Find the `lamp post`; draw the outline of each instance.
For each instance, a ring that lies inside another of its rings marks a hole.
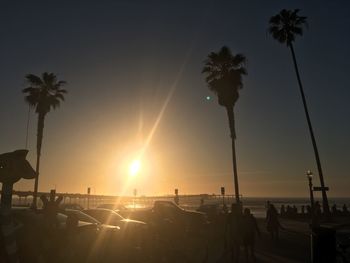
[[[309,185],[310,198],[311,206],[311,212],[314,213],[314,201],[313,190],[312,186],[313,188],[312,182],[313,174],[309,169],[306,173],[307,179],[308,177]]]
[[[307,179],[308,177],[309,185],[310,198],[311,206],[311,228],[318,226],[319,226],[319,220],[315,210],[314,199],[313,190],[313,186],[312,182],[313,174],[309,169],[306,173]]]

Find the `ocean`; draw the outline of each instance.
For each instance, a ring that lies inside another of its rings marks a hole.
[[[311,201],[307,198],[269,197],[243,197],[241,199],[244,208],[249,208],[256,218],[261,218],[266,216],[266,204],[269,200],[279,210],[282,205],[296,206],[299,212],[301,211],[301,207],[309,205]],[[147,197],[143,196],[139,197],[108,197],[104,198],[91,196],[89,202],[89,207],[92,208],[105,203],[114,203],[118,202],[131,209],[142,209],[152,207],[154,201],[159,200],[174,201],[174,196],[165,196]],[[228,207],[235,202],[233,197],[229,196],[224,198],[219,195],[189,195],[187,196],[179,196],[179,206],[188,210],[196,210],[200,205],[203,199],[203,204],[217,204],[222,206],[224,201]],[[338,209],[341,209],[344,204],[350,209],[350,198],[329,198],[329,203],[330,207],[336,204]],[[82,207],[86,208],[88,203],[86,198],[66,198],[65,203],[73,203],[81,205]],[[32,202],[30,197],[24,202],[23,198],[13,197],[13,205],[28,205]],[[315,198],[315,201],[319,201],[322,206],[321,198]],[[41,206],[40,200],[37,207]]]

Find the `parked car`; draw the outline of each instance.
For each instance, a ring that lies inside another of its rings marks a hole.
[[[64,210],[65,209],[83,210],[84,209],[81,205],[74,203],[64,203],[66,204],[61,204],[59,207]]]
[[[101,208],[113,210],[116,212],[121,213],[129,211],[130,210],[123,205],[121,204],[114,204],[108,203],[110,204],[102,204],[97,206],[97,208]]]
[[[153,217],[168,220],[179,226],[181,228],[186,232],[191,234],[195,234],[200,232],[204,229],[208,222],[205,213],[200,212],[196,211],[186,210],[174,203],[169,201],[155,201],[153,209],[152,208]]]
[[[116,226],[120,227],[123,241],[130,244],[132,246],[141,247],[145,247],[145,244],[148,237],[148,231],[147,224],[144,222],[136,220],[126,219],[116,212],[109,209],[98,208],[94,209],[87,209],[82,212],[86,213],[96,219],[100,222],[104,224]]]
[[[118,232],[119,229],[120,231],[120,227],[118,226],[111,225],[102,223],[93,217],[79,210],[70,209],[66,209],[61,213],[68,216],[72,215],[77,217],[79,221],[86,222],[94,224],[98,227],[99,230],[111,231]]]
[[[19,248],[20,258],[20,262],[38,262],[38,258],[43,258],[44,262],[126,262],[136,257],[140,257],[140,249],[136,248],[135,244],[129,242],[125,242],[125,235],[118,226],[103,224],[92,217],[80,211],[68,209],[56,215],[56,226],[53,231],[46,227],[45,216],[41,210],[34,211],[28,208],[12,209],[12,216],[15,223],[16,231],[16,240]],[[72,219],[77,220],[77,225],[73,232],[69,231],[69,225]]]
[[[208,218],[208,220],[213,221],[217,220],[217,217],[221,214],[223,213],[223,207],[218,204],[203,204],[196,210],[198,211],[206,214]]]
[[[141,221],[128,219],[125,218],[118,213],[113,210],[109,209],[101,208],[97,208],[93,209],[87,209],[82,211],[96,219],[100,222],[104,224],[112,225],[121,227],[122,229],[128,227],[139,227],[144,228],[146,227],[146,223]]]
[[[17,244],[21,262],[37,262],[38,258],[42,257],[46,261],[54,262],[59,261],[59,259],[65,260],[74,258],[74,259],[82,262],[86,255],[82,252],[89,249],[95,241],[98,234],[98,229],[96,224],[81,221],[77,221],[73,232],[72,232],[69,224],[72,222],[71,217],[58,213],[55,218],[55,227],[49,227],[45,216],[41,210],[34,210],[27,208],[12,208],[12,218],[16,230],[15,232]],[[81,240],[78,242],[75,240]]]

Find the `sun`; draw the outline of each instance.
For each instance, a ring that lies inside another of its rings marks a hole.
[[[141,167],[141,163],[140,160],[135,160],[130,164],[129,169],[129,175],[132,176],[136,176],[139,172]]]

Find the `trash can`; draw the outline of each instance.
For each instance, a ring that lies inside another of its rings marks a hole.
[[[331,263],[336,262],[336,230],[328,227],[313,227],[311,237],[311,263]]]

